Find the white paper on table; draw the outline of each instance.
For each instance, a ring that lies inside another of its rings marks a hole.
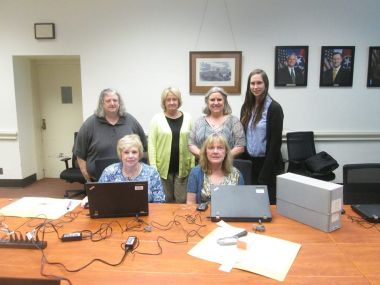
[[[217,243],[217,238],[227,237],[231,236],[241,231],[241,229],[236,230],[231,234],[232,229],[229,227],[219,227],[214,230],[190,250],[188,254],[195,257],[221,264],[228,264],[231,259],[236,261],[233,267],[252,272],[280,281],[284,280],[299,251],[301,245],[296,243],[259,234],[250,233],[245,237],[239,239],[247,243],[247,249],[239,249],[236,245],[222,246]]]
[[[80,204],[81,200],[69,199],[60,199],[44,197],[24,197],[0,209],[0,214],[7,216],[26,217],[30,217],[52,219],[57,219],[75,208]]]

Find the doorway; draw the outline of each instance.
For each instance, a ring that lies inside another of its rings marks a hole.
[[[64,169],[64,164],[60,159],[65,156],[71,157],[74,140],[74,132],[78,131],[82,123],[82,99],[81,88],[80,65],[79,60],[72,59],[68,60],[56,59],[43,60],[39,59],[33,63],[33,68],[35,73],[36,99],[39,105],[40,111],[42,159],[44,177],[51,178],[59,177],[60,172]]]
[[[30,90],[26,91],[31,98],[32,106],[30,107],[32,118],[26,118],[20,110],[25,109],[25,106],[17,108],[18,118],[18,129],[20,136],[20,145],[27,145],[30,141],[34,140],[35,162],[29,160],[31,156],[21,147],[21,156],[22,168],[37,173],[37,179],[48,178],[59,178],[60,172],[65,169],[65,165],[61,158],[64,157],[71,157],[74,140],[74,132],[78,131],[83,121],[81,81],[80,70],[80,60],[79,56],[27,56],[22,59],[29,61],[30,71],[30,83],[27,84],[21,80],[17,80],[16,76],[23,76],[22,72],[15,73],[15,78],[16,100],[19,99],[18,106],[22,106],[22,100],[25,100],[25,94],[16,91],[21,90],[25,91],[30,84]],[[26,86],[17,86],[18,81]],[[28,119],[33,120],[33,124],[26,122]],[[33,135],[29,129],[31,125],[33,130]]]

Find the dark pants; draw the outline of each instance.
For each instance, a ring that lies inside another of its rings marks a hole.
[[[259,182],[258,179],[259,177],[265,161],[265,157],[249,157],[252,162],[252,173],[253,185],[262,185],[263,183],[264,182]],[[267,185],[270,204],[273,205],[277,204],[276,203],[276,178],[273,174],[272,176],[273,176],[270,181],[266,181],[265,185]]]

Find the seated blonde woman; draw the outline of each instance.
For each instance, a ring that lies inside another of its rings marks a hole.
[[[98,182],[113,182],[136,181],[148,181],[148,201],[151,203],[161,203],[165,202],[165,196],[161,182],[160,176],[156,169],[140,161],[143,155],[143,147],[139,136],[135,134],[127,135],[120,139],[117,144],[117,151],[120,161],[105,168]]]
[[[239,170],[233,167],[231,150],[224,136],[220,134],[211,134],[205,141],[200,151],[200,160],[198,165],[192,169],[189,175],[187,189],[187,204],[193,204],[210,201],[211,196],[211,190],[214,185],[244,185],[244,180],[242,175]]]

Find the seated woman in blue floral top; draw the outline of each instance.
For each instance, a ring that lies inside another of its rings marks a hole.
[[[231,150],[224,136],[220,134],[211,134],[205,141],[200,151],[200,160],[198,165],[192,169],[189,175],[187,189],[187,204],[192,204],[204,202],[208,202],[210,200],[212,187],[219,185],[244,185],[244,180],[242,175],[237,168],[233,167]]]
[[[121,162],[113,164],[105,168],[98,182],[113,182],[136,181],[148,181],[148,193],[149,197],[148,201],[151,203],[161,203],[165,202],[165,194],[164,194],[160,176],[156,169],[144,163],[140,162],[140,160],[143,154],[143,147],[139,136],[135,134],[125,136],[118,141],[117,148],[117,152]]]

